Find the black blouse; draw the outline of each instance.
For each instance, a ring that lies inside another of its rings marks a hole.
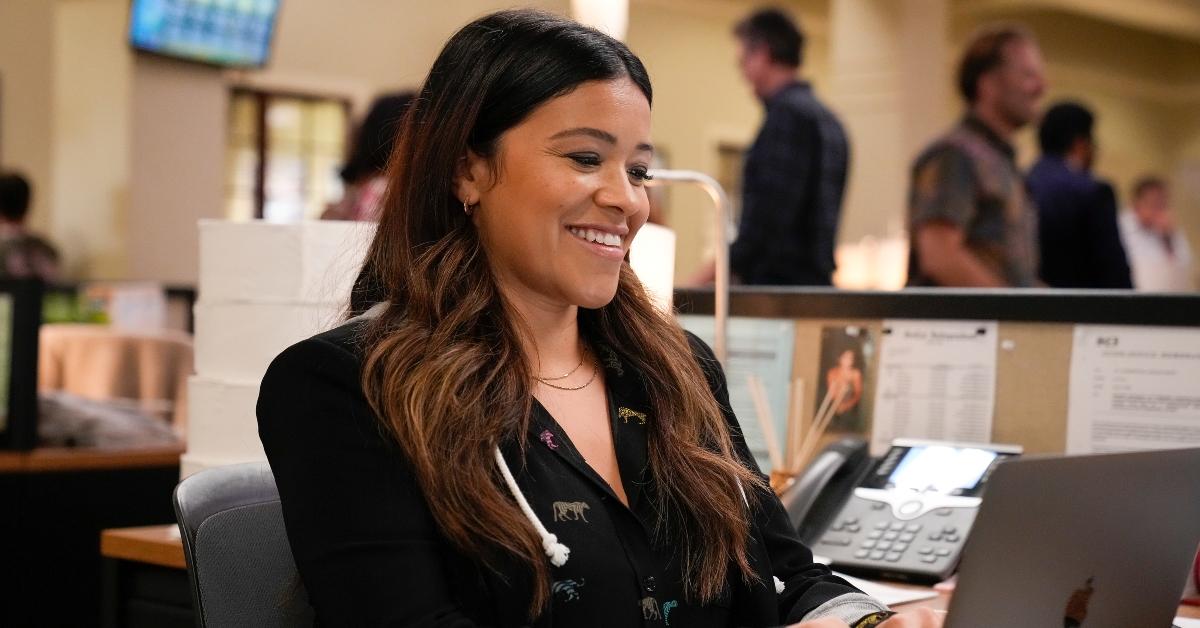
[[[605,371],[611,428],[628,508],[589,466],[551,415],[535,401],[523,462],[518,442],[502,446],[504,458],[539,520],[571,550],[565,565],[551,568],[552,600],[549,610],[533,621],[527,617],[531,583],[519,563],[494,571],[460,554],[439,532],[400,449],[395,446],[368,405],[359,382],[363,355],[355,344],[357,324],[350,323],[290,347],[274,361],[263,380],[258,406],[260,434],[279,487],[287,531],[297,565],[321,626],[568,626],[572,627],[677,626],[692,628],[775,625],[830,615],[850,620],[883,608],[813,561],[810,551],[801,544],[776,497],[766,494],[755,516],[749,556],[761,582],[746,586],[732,569],[728,593],[707,606],[689,602],[683,592],[679,559],[671,546],[655,541],[653,500],[644,497],[648,486],[646,425],[655,419],[639,378],[613,349],[598,347]],[[754,464],[729,406],[723,375],[705,345],[692,337],[693,347],[730,422],[738,454],[752,469]],[[776,577],[785,589],[777,595]]]

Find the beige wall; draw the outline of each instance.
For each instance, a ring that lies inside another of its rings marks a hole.
[[[127,2],[120,0],[57,2],[42,0],[6,0],[0,4],[0,112],[0,158],[4,167],[24,171],[35,187],[29,225],[47,236],[59,246],[67,276],[121,277],[124,272],[124,218],[128,192],[129,94],[131,55],[123,39]]]
[[[396,1],[364,0],[332,3],[319,0],[292,0],[282,3],[271,59],[266,69],[253,71],[223,71],[173,60],[139,57],[135,65],[133,201],[130,216],[130,276],[193,284],[197,271],[197,219],[223,216],[224,204],[225,123],[229,88],[239,84],[349,98],[361,111],[377,91],[419,85],[442,44],[461,25],[480,14],[508,6],[510,2],[427,3],[414,0]],[[565,12],[567,0],[544,0],[534,5]]]
[[[194,284],[198,271],[198,219],[220,216],[223,208],[224,190],[225,125],[228,91],[220,72],[208,67],[148,56],[140,56],[135,60],[132,99],[133,127],[131,145],[132,190],[128,221],[128,278]]]
[[[43,0],[2,0],[0,4],[0,167],[21,170],[34,184],[34,197],[29,224],[35,229],[45,231],[50,224],[50,209],[53,198],[51,180],[53,145],[52,94],[54,22],[54,4]]]
[[[490,12],[515,6],[532,7],[567,14],[569,0],[532,0],[525,2],[510,0],[472,0],[468,2],[427,2],[420,0],[361,0],[334,2],[323,0],[288,0],[283,2],[269,64],[262,70],[226,73],[230,83],[253,85],[348,97],[359,112],[364,111],[375,93],[389,89],[418,88],[446,39],[470,20]]]
[[[946,0],[839,0],[833,3],[830,70],[833,86],[829,104],[842,119],[851,143],[852,165],[843,204],[838,239],[842,242],[855,242],[866,236],[898,237],[906,227],[905,203],[910,161],[932,134],[939,132],[949,116],[945,101],[951,82],[944,60],[949,53],[947,7]]]
[[[465,2],[287,0],[282,5],[270,65],[262,71],[229,71],[186,62],[133,54],[126,43],[128,0],[3,0],[0,4],[0,120],[0,164],[25,171],[37,187],[31,223],[62,245],[69,274],[76,278],[134,278],[193,284],[197,270],[196,220],[221,215],[224,207],[225,120],[230,87],[246,85],[349,98],[360,112],[378,90],[418,86],[443,42],[454,30],[476,16],[518,3],[492,0]],[[527,4],[566,14],[569,0],[538,0]]]
[[[71,276],[118,278],[125,275],[128,234],[126,228],[130,174],[131,83],[134,57],[124,42],[128,4],[123,0],[90,0],[86,2],[62,2],[55,4],[55,35],[53,43],[52,112],[54,147],[53,164],[52,195],[49,233],[62,252],[65,271]]]
[[[126,0],[0,0],[0,164],[28,171],[38,188],[32,223],[67,246],[68,263],[80,276],[126,276],[188,282],[195,280],[195,219],[221,214],[223,206],[224,119],[229,87],[241,84],[347,97],[362,111],[376,91],[417,85],[446,37],[470,18],[511,3],[493,0],[462,2],[288,0],[283,4],[271,61],[266,70],[233,72],[129,53],[125,39]],[[916,147],[953,120],[959,108],[946,84],[960,43],[975,25],[997,17],[1025,20],[1044,39],[1053,85],[1050,95],[1084,98],[1098,109],[1102,152],[1098,170],[1124,187],[1143,170],[1161,171],[1177,180],[1182,221],[1200,245],[1200,35],[1190,33],[1197,12],[1187,0],[1150,0],[1141,19],[1123,18],[1119,0],[793,0],[780,3],[798,16],[809,34],[805,75],[813,79],[818,93],[843,115],[854,146],[841,240],[889,233],[902,211],[907,163]],[[649,67],[656,89],[654,135],[673,166],[716,173],[718,144],[749,144],[761,120],[761,109],[737,73],[732,24],[760,3],[749,0],[631,0],[628,42]],[[678,277],[685,277],[701,261],[709,244],[710,201],[698,191],[675,187],[670,194],[669,220],[679,233]],[[566,13],[569,0],[540,0],[534,5]],[[1031,135],[1020,142],[1030,157]]]

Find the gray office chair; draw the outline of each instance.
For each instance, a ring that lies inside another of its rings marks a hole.
[[[198,626],[204,628],[243,626],[288,628],[313,625],[313,612],[297,572],[285,532],[278,492],[271,470],[266,463],[249,463],[209,469],[187,477],[179,483],[174,492],[174,505],[183,542]]]

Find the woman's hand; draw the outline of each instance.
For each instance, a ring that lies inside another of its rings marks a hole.
[[[941,628],[943,624],[945,613],[925,608],[919,608],[899,613],[880,624],[877,628]],[[787,628],[846,628],[847,624],[839,619],[831,618],[820,619],[792,624]]]

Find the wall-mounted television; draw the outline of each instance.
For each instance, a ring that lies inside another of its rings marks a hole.
[[[281,0],[132,0],[129,34],[131,45],[138,50],[220,66],[247,68],[262,67],[266,62]]]

